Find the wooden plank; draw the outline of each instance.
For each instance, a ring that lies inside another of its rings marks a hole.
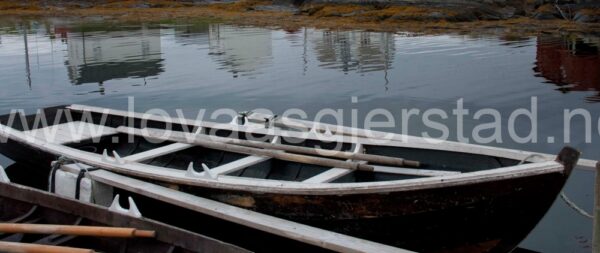
[[[77,121],[54,125],[42,128],[25,131],[25,133],[37,138],[58,144],[75,143],[90,139],[95,139],[104,136],[113,135],[118,133],[115,128],[78,121]]]
[[[411,252],[405,250],[333,232],[309,226],[264,214],[240,208],[178,191],[168,188],[102,170],[87,173],[91,179],[106,184],[168,203],[249,227],[259,230],[305,243],[340,252]]]
[[[125,157],[123,159],[133,162],[138,162],[162,156],[168,154],[180,151],[194,146],[195,145],[184,143],[173,143],[168,145],[153,149],[142,152]]]
[[[138,177],[178,184],[217,188],[227,190],[235,190],[270,193],[308,194],[327,195],[378,193],[438,188],[518,178],[553,173],[566,173],[565,166],[555,161],[531,163],[508,167],[446,176],[390,181],[334,184],[308,184],[299,182],[251,179],[222,175],[216,180],[209,179],[202,177],[188,177],[182,171],[130,162],[121,163],[111,158],[106,158],[101,155],[79,150],[66,146],[50,143],[34,138],[4,125],[0,124],[0,137],[6,137],[35,149],[76,160],[92,166]]]
[[[72,199],[58,196],[47,192],[21,185],[13,184],[0,183],[0,197],[17,200],[37,207],[30,210],[30,212],[35,211],[52,210],[94,221],[101,225],[106,225],[118,227],[133,227],[148,230],[160,231],[157,234],[157,240],[181,248],[182,251],[196,252],[201,249],[207,252],[213,252],[248,253],[250,252],[237,246],[220,241],[219,240],[185,230],[152,220],[145,218],[137,218],[127,215],[110,211],[105,207],[93,204],[86,203]],[[78,170],[74,170],[73,173],[78,173]]]
[[[225,137],[210,135],[200,134],[196,136],[185,136],[189,134],[181,131],[176,131],[148,128],[144,128],[141,133],[148,132],[147,136],[151,135],[160,136],[168,136],[164,138],[184,143],[191,143],[197,139],[223,143],[232,144],[248,147],[272,150],[278,150],[290,153],[328,157],[342,159],[351,159],[357,161],[364,161],[391,166],[410,167],[420,167],[420,162],[408,160],[402,158],[368,154],[338,150],[333,150],[311,147],[288,145],[277,143],[267,143],[267,142]],[[135,134],[140,135],[139,129],[121,126],[116,131],[127,134]]]
[[[319,174],[305,180],[302,182],[309,183],[327,183],[331,182],[352,172],[354,172],[349,170],[342,171],[342,169],[340,168],[333,168],[331,169]],[[363,145],[360,144],[356,144],[354,148],[353,153],[361,153],[365,150],[364,149]],[[351,158],[347,160],[351,161]]]
[[[171,132],[169,135],[164,135],[165,131],[158,129],[148,129],[150,128],[141,129],[125,127],[122,126],[117,128],[118,132],[132,134],[143,137],[166,141],[184,142],[212,149],[230,152],[252,155],[269,157],[281,160],[331,167],[335,167],[368,171],[372,171],[374,167],[353,161],[343,161],[329,158],[325,158],[313,156],[295,154],[283,152],[279,150],[265,149],[235,145],[224,142],[214,141],[211,136],[195,136],[191,139],[185,138],[182,133]]]
[[[598,162],[596,166],[595,184],[594,191],[594,197],[593,220],[593,224],[592,245],[592,252],[596,253],[600,251],[600,162]]]
[[[396,167],[380,166],[374,165],[375,172],[387,173],[407,175],[422,176],[431,177],[444,176],[461,174],[461,172],[452,171],[432,170],[421,169],[407,168]]]
[[[365,145],[375,145],[440,150],[454,152],[459,152],[500,157],[517,160],[521,160],[535,154],[542,156],[532,158],[531,162],[540,162],[546,160],[553,160],[555,155],[542,153],[502,148],[440,140],[378,131],[369,131],[373,136],[369,138],[360,137],[359,134],[365,135],[368,130],[348,127],[343,126],[339,126],[341,132],[336,132],[338,127],[334,125],[322,123],[317,123],[322,127],[328,126],[333,133],[341,133],[348,135],[333,135],[327,140],[332,141],[348,143],[354,143],[359,142]],[[269,129],[228,124],[222,124],[204,121],[175,118],[163,118],[163,116],[133,112],[82,105],[74,104],[66,108],[76,111],[88,111],[103,114],[108,114],[126,117],[131,117],[139,119],[144,119],[211,128],[276,136],[288,137],[311,140],[319,140],[319,136],[314,133],[291,131],[287,131],[275,128],[269,128]],[[588,159],[579,159],[578,165],[588,168],[594,169],[597,161]],[[295,119],[285,118],[285,120],[300,121]],[[313,125],[315,122],[303,121]]]
[[[328,170],[314,176],[303,181],[305,183],[327,183],[331,182],[352,172],[351,170],[338,168],[333,168]]]
[[[248,167],[268,160],[270,159],[269,157],[257,156],[250,156],[243,158],[211,169],[211,170],[215,175],[219,175],[228,174]]]

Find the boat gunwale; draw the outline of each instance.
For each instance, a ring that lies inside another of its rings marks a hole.
[[[116,160],[97,154],[90,153],[66,146],[52,143],[29,136],[23,132],[0,124],[0,135],[36,149],[58,156],[64,156],[68,158],[91,166],[105,169],[111,171],[141,177],[148,179],[180,184],[202,187],[253,192],[268,193],[302,194],[321,195],[336,195],[382,193],[429,189],[481,183],[554,173],[568,175],[568,171],[563,165],[556,161],[537,162],[461,174],[412,179],[372,182],[338,183],[309,183],[248,178],[221,175],[217,180],[199,177],[187,177],[185,171],[181,171],[138,163],[125,161],[121,164]]]
[[[421,137],[371,130],[367,130],[376,135],[389,135],[388,139],[369,138],[344,135],[334,135],[327,140],[345,143],[359,143],[366,145],[434,150],[496,157],[521,161],[528,158],[532,162],[536,162],[552,160],[556,158],[556,154],[548,154],[537,152],[519,150],[452,141]],[[197,126],[207,128],[273,136],[280,136],[283,138],[301,138],[305,140],[310,140],[323,141],[315,133],[311,133],[305,136],[298,137],[298,132],[279,130],[272,128],[267,129],[263,127],[259,128],[240,125],[236,125],[229,123],[220,123],[176,117],[166,117],[162,115],[125,111],[114,109],[76,104],[72,104],[64,108],[81,112],[87,112],[154,121],[166,123],[193,126]],[[579,158],[577,165],[587,168],[595,168],[596,160],[584,159]],[[344,126],[338,126],[343,130],[356,131],[366,131],[365,129],[361,129]],[[314,122],[316,126],[326,126],[339,127],[330,124]],[[294,119],[284,118],[287,120],[296,120]]]

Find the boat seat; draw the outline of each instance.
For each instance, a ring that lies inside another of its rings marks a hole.
[[[26,131],[24,133],[49,142],[57,144],[75,143],[90,139],[116,134],[118,133],[115,128],[79,121],[70,122]]]

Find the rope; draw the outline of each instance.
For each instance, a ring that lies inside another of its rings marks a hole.
[[[98,170],[98,168],[93,168],[87,169],[81,168],[79,171],[76,181],[75,198],[79,200],[80,194],[80,190],[81,186],[80,185],[82,180],[87,172]]]
[[[536,156],[539,157],[543,158],[543,156],[539,154],[531,154],[527,156],[521,160],[518,164],[519,165],[523,164],[528,160],[531,158],[536,157]]]
[[[574,202],[569,199],[564,192],[561,192],[560,196],[566,204],[581,215],[591,219],[595,218],[593,216],[581,208],[577,206]]]
[[[55,193],[56,181],[56,173],[61,166],[68,162],[72,162],[76,164],[79,168],[80,169],[76,180],[75,199],[79,199],[80,193],[80,186],[81,182],[84,177],[86,172],[98,170],[98,168],[92,168],[86,169],[80,166],[75,162],[74,161],[63,156],[62,156],[58,158],[58,160],[53,163],[52,166],[50,173],[49,180],[48,185],[49,183],[49,190],[51,193]]]
[[[565,193],[561,191],[560,197],[567,205],[581,215],[588,218],[593,219],[593,215],[590,214],[578,206],[572,201],[567,197]],[[523,164],[529,159],[538,156],[543,158],[544,157],[538,154],[531,154],[520,161],[519,165]]]
[[[70,160],[69,159],[63,156],[62,156],[58,158],[58,160],[53,163],[51,169],[48,181],[48,186],[49,192],[54,193],[55,193],[55,181],[56,173],[60,167]]]

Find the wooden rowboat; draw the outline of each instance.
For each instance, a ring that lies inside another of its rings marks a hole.
[[[16,117],[9,115],[0,117],[0,136],[7,139],[0,147],[1,152],[15,161],[49,166],[51,161],[64,157],[81,164],[169,186],[185,192],[283,218],[367,239],[417,251],[432,252],[506,252],[512,250],[540,220],[555,199],[578,160],[580,153],[571,148],[563,148],[558,156],[451,142],[437,142],[422,138],[356,129],[257,114],[246,114],[228,124],[173,118],[78,105],[45,109],[43,113],[50,124],[32,127],[39,115]]]
[[[103,207],[69,199],[28,187],[11,183],[0,182],[0,251],[5,252],[166,252],[250,252],[239,247],[162,223],[143,218],[138,218],[111,211]]]

